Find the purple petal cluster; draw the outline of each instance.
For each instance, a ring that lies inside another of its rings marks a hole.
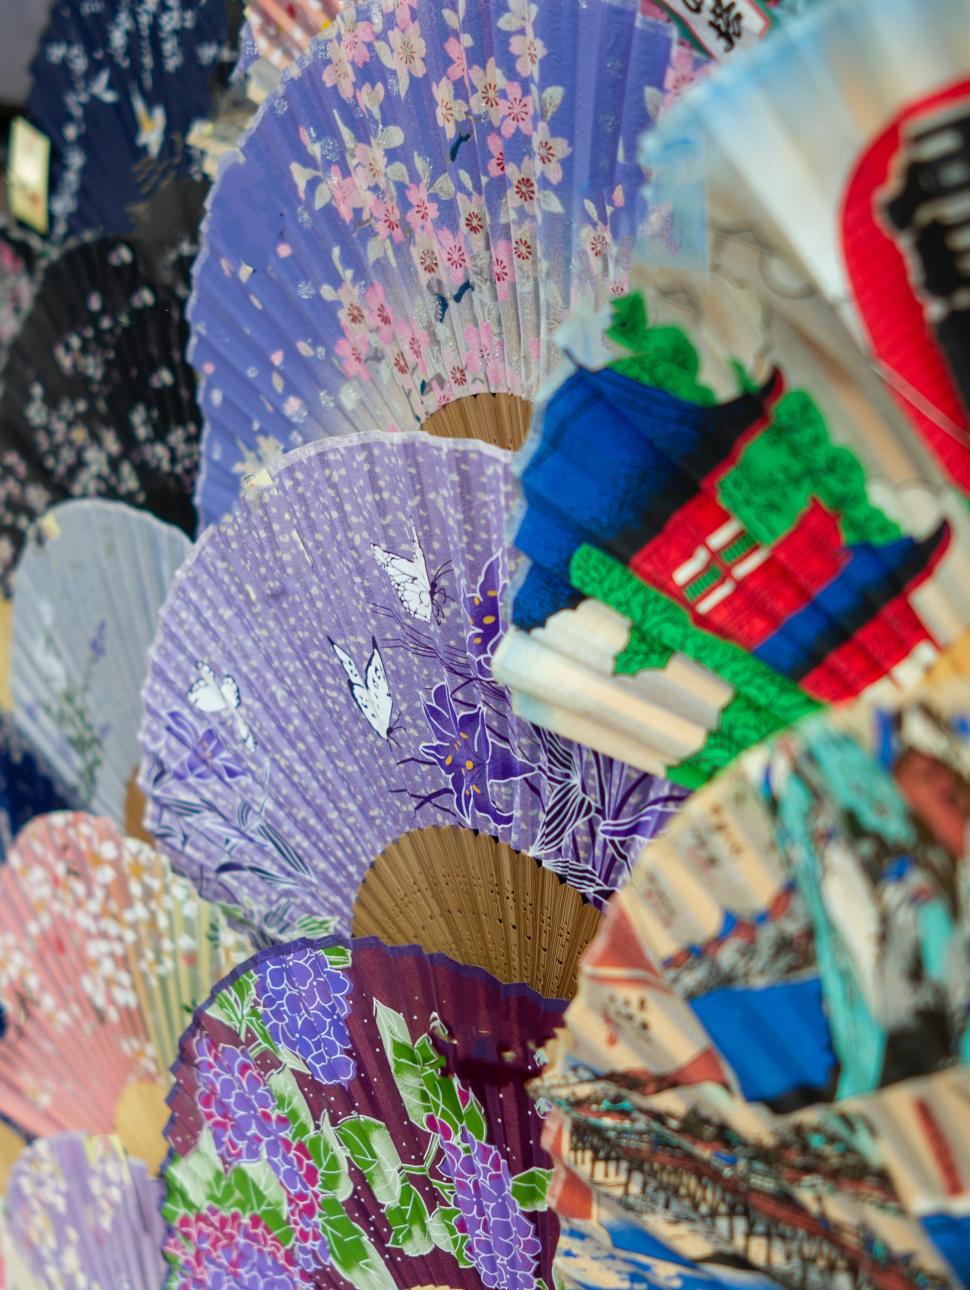
[[[462,597],[462,605],[470,625],[466,638],[468,654],[478,676],[486,680],[492,679],[492,657],[499,641],[502,628],[500,611],[502,586],[501,581],[500,556],[497,552],[483,569],[475,592],[466,592]]]
[[[347,975],[331,967],[324,954],[309,949],[282,959],[267,959],[257,967],[257,989],[264,1022],[274,1042],[300,1057],[315,1078],[326,1084],[347,1083],[355,1076],[355,1062],[348,1052],[350,1040],[345,1019],[351,1011],[351,981]]]
[[[198,1074],[198,1104],[211,1131],[219,1157],[228,1167],[243,1162],[256,1162],[261,1159],[263,1144],[270,1144],[289,1133],[289,1121],[278,1112],[274,1096],[265,1083],[248,1050],[216,1046],[204,1035],[196,1039],[196,1066]]]
[[[180,1216],[166,1245],[166,1253],[175,1258],[176,1276],[173,1283],[177,1290],[292,1290],[296,1287],[312,1284],[312,1280],[297,1267],[293,1254],[285,1249],[258,1215],[244,1215],[238,1211],[225,1213],[211,1206],[196,1214]]]
[[[484,1285],[491,1290],[534,1290],[541,1245],[533,1227],[512,1194],[508,1165],[493,1145],[480,1141],[463,1128],[460,1142],[456,1141],[449,1130],[442,1136],[442,1156],[438,1167],[455,1186],[454,1201],[460,1212],[455,1224],[458,1231],[468,1235],[466,1254],[472,1261]]]
[[[466,825],[474,825],[473,813],[486,817],[498,827],[512,824],[513,814],[501,810],[492,799],[491,788],[493,783],[526,777],[533,772],[533,765],[516,758],[509,746],[491,735],[487,727],[485,709],[480,707],[459,714],[447,684],[443,683],[435,688],[430,699],[423,702],[425,716],[435,741],[421,745],[420,753],[431,760],[447,778],[452,791],[455,812]]]
[[[177,780],[195,779],[203,782],[217,777],[227,784],[242,776],[246,772],[237,763],[217,732],[210,727],[198,733],[192,722],[183,714],[177,711],[167,713],[167,729],[187,751],[180,761],[173,767],[172,774]]]

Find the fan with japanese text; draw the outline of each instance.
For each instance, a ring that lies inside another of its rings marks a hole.
[[[198,504],[205,523],[227,513],[247,476],[276,452],[347,431],[428,428],[448,436],[482,438],[506,447],[522,443],[532,398],[549,368],[554,328],[576,301],[601,302],[624,283],[639,217],[636,139],[693,78],[702,60],[677,42],[672,25],[643,18],[633,0],[596,0],[581,6],[502,0],[438,7],[425,0],[344,6],[265,102],[235,157],[224,165],[211,197],[190,311],[193,334],[191,358],[201,377],[206,429]]]
[[[102,0],[87,4],[56,0],[32,66],[32,86],[28,106],[29,119],[52,141],[48,226],[53,239],[96,231],[112,234],[131,232],[134,209],[172,179],[187,172],[192,160],[185,141],[193,121],[208,114],[211,78],[224,50],[228,29],[226,0]]]
[[[135,243],[117,239],[99,239],[74,244],[49,264],[5,364],[0,415],[0,583],[8,590],[13,566],[30,526],[54,503],[73,497],[101,497],[127,501],[191,532],[195,525],[192,493],[198,462],[200,423],[193,372],[184,360],[185,326],[182,315],[185,261],[170,282],[160,280],[145,268],[165,261],[158,246],[143,252]],[[171,248],[178,260],[181,242]]]
[[[970,491],[970,312],[966,303],[970,274],[965,253],[970,203],[970,38],[961,0],[943,0],[929,13],[908,0],[864,0],[850,5],[831,3],[812,6],[751,55],[710,78],[704,88],[668,117],[656,140],[642,139],[642,159],[653,177],[655,209],[671,200],[678,207],[678,261],[702,251],[688,209],[701,216],[706,203],[716,228],[731,228],[762,249],[766,291],[772,291],[770,259],[783,252],[828,306],[824,328],[858,347],[959,488]],[[773,303],[784,308],[776,288]]]
[[[304,940],[264,950],[219,984],[182,1039],[170,1100],[172,1114],[165,1133],[172,1149],[164,1170],[170,1290],[220,1285],[231,1268],[233,1290],[324,1285],[370,1290],[432,1286],[542,1290],[549,1286],[558,1224],[545,1199],[551,1171],[541,1143],[541,1119],[523,1084],[542,1067],[542,1044],[561,1019],[562,1003],[542,998],[524,985],[502,985],[486,973],[409,946],[393,948],[368,940]]]
[[[4,1260],[7,1279],[1,1283],[13,1290],[82,1290],[157,1290],[166,1274],[162,1254],[164,1227],[159,1211],[160,1199],[159,1183],[149,1176],[142,1162],[128,1158],[116,1138],[66,1133],[35,1141],[24,1153],[13,1171],[4,1199]]]
[[[108,820],[66,811],[36,818],[19,834],[0,873],[0,1112],[29,1134],[45,1135],[66,1131],[118,1132],[131,1153],[157,1169],[165,1150],[161,1138],[168,1067],[174,1058],[185,1015],[248,950],[243,940],[227,929],[220,913],[200,900],[189,885],[173,874],[162,856],[142,842],[124,836]]]
[[[682,790],[518,721],[491,675],[491,657],[503,631],[501,600],[516,566],[503,534],[513,492],[508,453],[473,441],[444,441],[417,431],[390,436],[377,431],[315,444],[279,459],[249,488],[232,515],[202,535],[162,611],[143,696],[141,787],[147,800],[147,827],[199,891],[266,935],[287,939],[300,917],[328,919],[337,931],[423,945],[485,968],[504,981],[525,981],[552,998],[570,994],[577,955],[599,920],[595,908],[623,879],[641,841],[657,832],[685,795]]]
[[[138,702],[158,613],[177,571],[192,547],[183,531],[119,502],[83,499],[54,506],[35,526],[17,567],[13,606],[11,673],[14,719],[33,746],[43,753],[81,805],[137,833],[142,823],[134,780],[138,764]]]
[[[691,787],[703,782],[746,747],[821,705],[912,680],[967,628],[966,584],[970,543],[967,508],[836,323],[830,338],[840,358],[816,344],[809,330],[796,330],[749,286],[762,258],[744,235],[724,235],[716,274],[664,294],[664,280],[637,266],[649,290],[617,299],[605,320],[577,318],[561,339],[577,360],[545,403],[519,467],[525,507],[513,541],[529,560],[510,606],[513,627],[496,656],[496,677],[510,687],[520,716]],[[657,717],[657,704],[705,713],[706,741],[679,754]],[[798,290],[784,263],[774,262],[781,281]]]
[[[967,958],[970,939],[965,868],[970,827],[970,685],[963,679],[924,684],[893,705],[866,701],[812,717],[749,752],[691,800],[664,836],[646,847],[626,886],[610,903],[601,933],[583,958],[577,1000],[569,1009],[553,1063],[533,1091],[556,1106],[545,1139],[561,1165],[552,1200],[594,1245],[612,1230],[640,1233],[632,1248],[667,1260],[669,1275],[698,1261],[713,1276],[723,1267],[768,1277],[778,1286],[958,1287],[968,1283],[967,1198],[970,1187]]]

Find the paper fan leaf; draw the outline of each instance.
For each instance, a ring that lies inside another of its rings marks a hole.
[[[165,1273],[161,1252],[163,1228],[158,1211],[160,1188],[141,1163],[127,1158],[115,1138],[62,1134],[49,1139],[37,1139],[23,1154],[14,1169],[5,1197],[6,1231],[18,1264],[29,1272],[30,1281],[17,1279],[16,1286],[101,1286],[158,1287]]]
[[[970,802],[969,689],[965,672],[955,681],[927,683],[893,705],[867,700],[811,719],[747,754],[690,802],[664,838],[648,846],[584,962],[580,990],[552,1065],[535,1089],[555,1105],[554,1153],[568,1174],[557,1194],[586,1219],[618,1207],[616,1222],[640,1233],[641,1248],[701,1262],[712,1273],[743,1258],[753,1271],[785,1283],[839,1263],[853,1276],[906,1285],[956,1286],[964,1280],[969,1172],[955,1108],[967,1097],[966,913],[952,885],[965,853]],[[602,1164],[630,1183],[604,1197]],[[729,1228],[710,1217],[722,1203],[732,1207]],[[818,1225],[821,1212],[840,1215],[838,1225]],[[753,1226],[767,1238],[756,1250],[749,1239]]]
[[[57,240],[96,229],[115,234],[131,230],[131,209],[176,175],[187,173],[190,160],[184,141],[193,120],[208,115],[209,82],[227,36],[227,11],[217,0],[190,0],[186,3],[135,1],[131,4],[87,6],[55,2],[31,69],[32,85],[28,106],[30,119],[53,143],[49,206],[51,236]]]
[[[133,1153],[158,1165],[162,1148],[163,1088],[188,1008],[195,1006],[219,976],[245,953],[245,944],[227,929],[218,911],[202,902],[187,883],[173,875],[163,857],[142,842],[123,837],[109,821],[80,814],[57,813],[37,818],[20,833],[0,872],[0,1003],[5,1024],[0,1040],[0,1111],[32,1133],[50,1134],[88,1124],[107,1133],[120,1132]],[[79,1044],[90,1054],[82,1068],[75,1068],[70,1096],[66,1096],[60,1075]]]
[[[210,248],[200,258],[191,312],[193,361],[203,377],[207,427],[198,503],[207,523],[227,513],[242,482],[275,452],[362,427],[408,431],[467,394],[498,393],[531,400],[556,362],[553,335],[573,304],[602,304],[625,279],[640,218],[636,138],[653,124],[642,93],[649,84],[667,100],[703,61],[676,45],[672,26],[603,0],[573,10],[543,4],[530,19],[491,0],[457,11],[420,0],[406,12],[392,0],[342,10],[285,78],[240,145],[240,157],[220,173],[209,207]],[[491,410],[499,443],[518,447],[520,422]],[[581,65],[599,69],[594,82],[579,75]]]
[[[124,825],[130,784],[137,770],[137,698],[143,678],[143,660],[154,636],[156,617],[177,570],[192,546],[183,532],[119,503],[84,500],[54,506],[35,530],[17,570],[11,662],[11,687],[17,720],[24,733],[49,760],[78,802]]]
[[[364,1175],[377,1200],[384,1206],[401,1204],[402,1183],[400,1158],[385,1125],[370,1117],[358,1116],[344,1120],[339,1127],[339,1137],[354,1163]]]
[[[369,939],[344,945],[351,958],[345,973],[328,967],[325,942],[302,941],[262,951],[240,971],[253,979],[265,1026],[298,1035],[308,1074],[296,1078],[321,1131],[305,1143],[292,1133],[290,1120],[274,1110],[283,1065],[267,1051],[255,1055],[246,1040],[224,1026],[214,1000],[231,985],[231,978],[200,1011],[182,1042],[168,1128],[173,1226],[165,1249],[176,1270],[192,1266],[211,1279],[223,1268],[229,1232],[246,1234],[236,1246],[246,1267],[251,1244],[263,1251],[266,1271],[289,1272],[296,1283],[336,1273],[360,1288],[423,1285],[478,1286],[481,1278],[532,1290],[548,1283],[556,1229],[552,1214],[523,1209],[513,1189],[527,1187],[526,1203],[535,1202],[537,1181],[548,1164],[539,1144],[540,1125],[522,1083],[539,1069],[535,1051],[557,1021],[559,1004],[543,1000],[523,986],[504,987],[486,974],[410,948],[391,949]],[[217,1192],[186,1204],[185,1163],[212,1140],[227,1180],[239,1171],[270,1170],[285,1198],[285,1228],[255,1192],[238,1215]],[[415,1110],[421,1096],[392,1069],[404,1059],[416,1070],[431,1107],[449,1107],[449,1117]],[[433,1035],[446,1035],[451,1071],[434,1047]],[[473,1134],[460,1117],[472,1107]]]
[[[142,787],[149,801],[150,829],[207,897],[231,904],[268,935],[283,939],[298,915],[334,917],[337,929],[349,928],[360,883],[379,856],[414,830],[443,825],[470,869],[484,864],[470,837],[475,829],[532,856],[593,903],[620,884],[641,839],[654,835],[685,795],[664,781],[540,732],[513,714],[507,693],[491,679],[491,661],[503,633],[502,599],[517,567],[503,534],[513,486],[507,456],[474,443],[447,443],[416,432],[391,438],[377,433],[317,445],[270,468],[268,484],[221,526],[208,530],[180,577],[160,621],[144,694]],[[457,899],[462,881],[460,865],[436,899]],[[394,579],[374,551],[394,556]],[[516,898],[502,882],[498,903]],[[552,918],[535,919],[540,936]]]

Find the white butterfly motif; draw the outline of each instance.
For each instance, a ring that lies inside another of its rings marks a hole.
[[[133,91],[131,95],[132,105],[139,131],[136,140],[136,146],[144,147],[153,160],[157,160],[164,142],[167,120],[164,106],[158,105],[149,107],[137,91]]]
[[[389,551],[372,542],[371,549],[377,563],[387,575],[405,611],[412,617],[421,622],[430,623],[433,616],[439,623],[441,618],[441,604],[448,595],[438,581],[449,566],[442,566],[433,577],[429,577],[427,563],[412,521],[411,528],[412,554],[410,558]]]
[[[347,677],[351,695],[356,706],[376,734],[383,739],[389,739],[393,702],[388,681],[376,639],[372,637],[372,651],[365,669],[366,681],[361,675],[354,661],[340,645],[328,637],[332,648]]]
[[[196,664],[199,676],[188,692],[189,702],[199,711],[206,714],[219,714],[231,717],[241,742],[250,752],[256,748],[255,738],[243,714],[241,697],[238,685],[232,676],[226,674],[218,681],[213,669],[206,662],[200,661]]]

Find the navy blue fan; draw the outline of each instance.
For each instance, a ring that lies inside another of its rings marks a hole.
[[[55,240],[96,229],[117,235],[132,228],[132,208],[146,200],[171,177],[188,172],[192,157],[185,141],[193,121],[208,114],[211,76],[223,53],[228,31],[227,0],[60,0],[54,6],[32,68],[32,86],[28,108],[33,123],[51,138],[52,152],[49,212],[50,234]]]
[[[31,747],[16,729],[8,717],[0,713],[0,863],[5,858],[7,850],[18,832],[35,816],[74,807],[78,803],[39,753]]]

